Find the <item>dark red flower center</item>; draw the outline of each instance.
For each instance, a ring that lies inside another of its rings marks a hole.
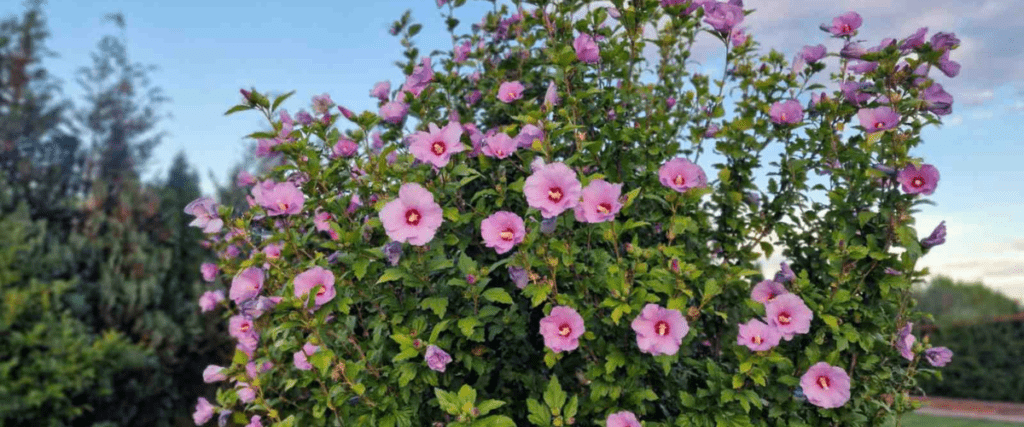
[[[655,325],[655,332],[660,336],[664,336],[668,334],[670,328],[667,322],[663,321],[658,321]]]
[[[686,181],[684,177],[680,174],[676,175],[673,181],[675,185],[680,186],[684,185]]]
[[[852,29],[850,25],[848,24],[843,24],[841,27],[842,32],[844,33],[848,33],[852,32]]]
[[[316,296],[323,296],[326,292],[326,287],[324,286],[320,286],[317,291],[316,294]]]
[[[779,323],[783,325],[788,325],[791,321],[792,320],[789,314],[790,313],[780,313],[777,318]]]
[[[563,193],[561,189],[556,187],[552,188],[550,188],[548,194],[549,199],[554,202],[559,202],[563,197]]]
[[[754,343],[759,345],[760,344],[764,341],[763,340],[760,335],[756,335],[750,340]]]
[[[919,177],[914,177],[911,182],[912,187],[919,187],[923,186],[925,182],[923,178]]]
[[[828,377],[824,376],[820,376],[817,380],[817,384],[824,390],[828,390],[830,385],[830,380]]]
[[[608,203],[601,203],[596,207],[597,211],[603,214],[607,214],[610,213],[612,206]]]
[[[514,231],[511,229],[506,229],[499,233],[499,235],[503,240],[508,241],[512,241],[514,237]]]
[[[248,332],[249,328],[250,330],[250,325],[247,323],[243,323],[239,328],[240,331],[244,333],[244,332]]]
[[[885,122],[881,121],[879,121],[875,123],[874,126],[876,129],[880,129],[884,127],[885,127]]]
[[[277,207],[282,211],[287,211],[289,207],[289,204],[285,202],[278,202]]]
[[[431,150],[437,155],[441,155],[445,153],[446,151],[446,144],[442,141],[435,141],[432,143]]]
[[[420,213],[415,209],[411,209],[406,212],[406,218],[407,224],[415,226],[419,224],[421,217]]]
[[[561,324],[559,328],[558,332],[560,336],[565,337],[569,336],[572,332],[572,328],[567,324]]]

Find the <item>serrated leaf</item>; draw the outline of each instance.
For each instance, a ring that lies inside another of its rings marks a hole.
[[[333,361],[334,355],[332,350],[322,348],[308,357],[309,363],[318,369],[321,376],[326,375],[330,368],[331,362]]]
[[[474,329],[476,326],[480,325],[480,321],[475,317],[467,317],[458,320],[458,326],[463,335],[467,337],[471,337],[473,335]]]
[[[442,410],[451,415],[459,415],[459,411],[460,401],[456,394],[442,390],[439,388],[434,388],[435,395]]]
[[[557,377],[553,375],[550,380],[543,396],[545,403],[551,408],[561,409],[565,404],[567,397],[560,384]]]
[[[442,318],[446,312],[448,304],[448,299],[440,297],[430,297],[421,301],[420,306],[421,308],[428,309],[432,310],[437,317]]]
[[[405,272],[398,268],[389,268],[382,274],[376,283],[378,284],[393,281],[401,278],[405,276]]]

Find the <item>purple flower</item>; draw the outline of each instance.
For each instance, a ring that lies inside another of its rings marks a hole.
[[[219,270],[217,265],[212,263],[202,263],[200,267],[201,274],[205,282],[212,282],[215,280]]]
[[[545,93],[543,104],[545,108],[549,110],[559,103],[559,98],[557,94],[555,85],[553,80],[551,81]]]
[[[797,56],[808,64],[817,62],[824,58],[827,53],[826,47],[821,44],[813,46],[804,46]]]
[[[875,108],[863,108],[859,110],[857,115],[861,125],[867,133],[871,133],[889,130],[894,128],[900,124],[901,116],[889,107],[884,106]]]
[[[600,58],[600,53],[599,48],[594,39],[591,35],[582,32],[574,41],[573,45],[576,53],[577,59],[585,63],[592,64],[599,62]]]
[[[686,320],[678,310],[668,309],[655,304],[646,304],[639,315],[631,322],[631,327],[636,333],[637,344],[641,351],[655,356],[660,355],[673,355],[677,353],[683,338],[687,335],[689,328]]]
[[[528,205],[541,211],[543,218],[549,218],[557,216],[568,209],[572,209],[578,204],[582,189],[575,172],[563,163],[557,162],[542,166],[526,179],[523,188]]]
[[[545,135],[542,129],[537,126],[530,124],[528,124],[523,126],[518,135],[514,139],[519,148],[527,148],[532,146],[535,141],[542,142],[544,141]]]
[[[717,31],[728,34],[734,27],[742,22],[744,18],[744,13],[742,7],[731,4],[714,1],[704,3],[704,22],[710,25]]]
[[[305,196],[295,184],[288,182],[275,183],[269,180],[253,187],[251,191],[254,201],[266,210],[268,216],[291,215],[297,214],[301,212],[305,201]]]
[[[519,146],[518,142],[514,140],[506,134],[502,132],[491,135],[485,137],[482,142],[482,153],[486,156],[494,158],[503,159],[509,157],[517,150]]]
[[[236,187],[246,187],[255,184],[256,182],[255,178],[246,170],[240,170],[236,177]]]
[[[621,194],[621,190],[622,184],[612,184],[599,178],[590,182],[581,192],[582,201],[574,208],[574,214],[577,221],[588,223],[599,223],[613,220],[615,216],[623,206],[618,200]]]
[[[803,118],[803,110],[801,104],[797,101],[792,99],[782,102],[775,102],[770,108],[769,113],[772,123],[786,125],[799,123]]]
[[[249,403],[255,400],[256,396],[256,391],[247,384],[249,383],[240,383],[235,384],[238,388],[237,393],[239,400],[244,403]]]
[[[790,293],[786,293],[768,301],[765,306],[766,310],[767,323],[779,330],[785,340],[790,341],[795,335],[809,333],[810,323],[813,318],[813,313],[798,296]]]
[[[779,344],[781,337],[779,331],[763,322],[756,319],[751,319],[747,323],[739,325],[739,331],[737,337],[737,344],[745,346],[752,351],[767,351],[773,348]]]
[[[913,323],[908,322],[904,327],[900,329],[895,344],[901,355],[903,357],[909,361],[914,360],[913,348],[916,338],[912,333]]]
[[[844,98],[854,105],[859,105],[867,101],[871,98],[871,94],[863,92],[864,89],[871,87],[870,83],[849,81],[847,82],[840,83],[840,89]]]
[[[742,45],[746,42],[749,37],[745,32],[744,28],[733,28],[730,34],[730,41],[733,46],[738,46]]]
[[[505,103],[511,103],[522,98],[523,92],[525,89],[523,85],[518,81],[514,81],[510,82],[503,82],[499,87],[497,97],[499,100]]]
[[[829,32],[836,37],[852,35],[862,24],[862,18],[858,13],[851,11],[837,17],[833,18],[831,27],[828,28]]]
[[[920,97],[925,102],[925,106],[927,110],[937,115],[949,115],[952,111],[953,96],[945,92],[941,84],[933,82],[929,87],[922,91]]]
[[[469,105],[473,105],[479,101],[482,97],[482,93],[478,90],[474,90],[465,96],[464,98]]]
[[[946,234],[946,230],[945,221],[942,221],[932,232],[928,237],[921,241],[921,245],[926,249],[945,243]]]
[[[939,59],[937,66],[946,76],[951,78],[956,77],[959,73],[961,66],[958,62],[949,60],[949,51],[945,51]]]
[[[294,296],[302,301],[311,292],[316,289],[314,296],[315,306],[319,307],[333,299],[336,295],[334,283],[335,279],[334,274],[330,271],[318,266],[315,266],[297,275],[294,279]]]
[[[261,416],[257,415],[253,415],[250,420],[250,423],[245,426],[246,427],[264,427],[261,421]]]
[[[953,355],[952,351],[946,347],[933,347],[935,348],[930,348],[925,351],[925,358],[933,367],[942,367],[949,363]]]
[[[529,282],[529,278],[528,274],[526,270],[522,268],[513,266],[509,266],[507,270],[509,274],[510,279],[516,284],[517,288],[522,289],[526,287]]]
[[[203,372],[203,381],[206,383],[211,383],[223,381],[228,377],[221,372],[225,369],[223,367],[214,365],[208,365]]]
[[[850,376],[841,368],[832,366],[824,362],[819,362],[811,367],[800,379],[800,385],[809,402],[816,406],[824,408],[837,408],[843,406],[850,398]]]
[[[271,297],[260,296],[241,303],[239,306],[241,314],[248,316],[254,319],[259,317],[266,312],[274,308],[283,298],[278,296]]]
[[[185,213],[197,217],[188,225],[202,229],[204,233],[217,233],[223,228],[223,221],[218,217],[217,208],[217,204],[212,198],[206,197],[200,197],[187,205],[184,209]]]
[[[379,214],[382,223],[388,236],[393,240],[399,242],[407,242],[413,245],[422,246],[432,240],[443,220],[441,207],[434,200],[433,194],[417,183],[406,183],[401,186],[397,198],[384,205]]]
[[[796,275],[791,268],[788,263],[784,262],[780,262],[780,271],[775,274],[773,281],[780,283],[790,282],[796,279]]]
[[[891,267],[887,267],[884,269],[884,273],[889,275],[900,276],[904,273]]]
[[[960,40],[956,37],[954,33],[938,32],[931,37],[931,48],[937,51],[947,51],[960,45]]]
[[[264,272],[260,268],[254,267],[250,267],[236,274],[232,281],[229,293],[229,298],[237,304],[256,297],[262,289],[264,280]]]
[[[452,357],[446,352],[440,348],[434,345],[429,345],[424,356],[428,366],[431,369],[438,372],[445,372],[447,364],[448,364],[452,361]]]
[[[393,242],[386,243],[382,249],[382,250],[390,265],[394,266],[398,264],[402,254],[402,246],[400,242]]]
[[[244,315],[236,315],[229,318],[229,334],[238,340],[241,346],[250,350],[255,348],[259,340],[259,336],[255,329],[252,318]]]
[[[471,45],[470,41],[465,41],[463,44],[459,45],[454,48],[453,57],[453,61],[457,63],[461,63],[466,61],[471,50]]]
[[[684,193],[692,188],[703,188],[707,186],[707,179],[703,170],[697,165],[684,158],[675,158],[662,165],[659,170],[659,179],[662,185],[681,193]]]
[[[902,41],[899,45],[900,51],[906,52],[917,48],[924,44],[924,39],[927,32],[927,27],[921,27],[916,32],[906,39]]]
[[[641,425],[635,414],[629,411],[620,411],[620,412],[609,414],[606,420],[605,427],[641,427]]]
[[[202,397],[199,397],[193,415],[192,415],[194,423],[198,426],[200,426],[208,422],[214,416],[214,407],[210,404],[208,400]]]
[[[775,299],[777,296],[789,293],[782,283],[771,280],[764,280],[755,285],[752,289],[750,298],[760,303],[765,304]]]
[[[556,353],[575,350],[579,346],[578,339],[585,333],[585,327],[583,318],[573,308],[566,306],[556,306],[551,310],[550,314],[540,320],[540,332],[543,337],[546,348],[547,347]]]
[[[486,247],[494,248],[498,254],[503,254],[509,251],[516,245],[522,242],[525,236],[526,231],[522,218],[512,212],[502,211],[498,211],[483,220],[481,224],[481,233]]]
[[[858,74],[862,74],[870,72],[875,70],[878,66],[878,62],[870,62],[866,61],[854,60],[849,65],[849,70],[853,73]]]
[[[423,90],[430,84],[433,78],[434,74],[431,67],[431,58],[427,56],[422,58],[421,63],[415,67],[412,73],[408,76],[402,89],[413,94],[414,97],[418,97]]]
[[[307,342],[303,346],[301,350],[293,354],[293,364],[297,369],[305,371],[312,370],[313,366],[308,362],[308,357],[316,353],[319,349],[319,347]]]
[[[716,136],[720,129],[718,125],[713,123],[708,126],[703,135],[706,138],[712,138]]]
[[[380,117],[386,122],[394,124],[399,124],[405,117],[408,111],[408,106],[403,102],[393,101],[385,104],[380,108],[379,113]]]
[[[419,131],[409,137],[409,151],[416,159],[439,168],[446,166],[449,162],[452,155],[467,149],[460,141],[463,130],[461,125],[451,121],[441,129],[433,123],[428,124],[428,131]]]
[[[370,92],[370,96],[378,98],[380,101],[384,102],[388,101],[391,88],[390,81],[382,81],[374,84],[373,88]]]
[[[224,292],[220,289],[215,291],[206,291],[201,296],[198,303],[201,309],[201,312],[208,312],[214,310],[219,303],[225,299]]]
[[[546,218],[542,219],[540,227],[540,231],[545,234],[549,234],[553,233],[556,229],[557,225],[557,218],[553,217],[551,218]]]
[[[853,59],[858,59],[868,51],[862,47],[859,43],[853,42],[847,42],[844,46],[840,51],[840,55],[842,58]]]
[[[896,180],[902,185],[902,190],[908,194],[917,194],[932,195],[940,178],[939,171],[934,166],[927,164],[922,164],[919,170],[914,164],[910,164],[898,172]]]
[[[325,114],[334,104],[330,97],[328,93],[325,93],[320,95],[312,97],[312,108],[315,113],[321,115]]]
[[[300,111],[296,114],[295,118],[298,122],[304,126],[308,126],[312,124],[314,120],[312,116],[308,112]]]

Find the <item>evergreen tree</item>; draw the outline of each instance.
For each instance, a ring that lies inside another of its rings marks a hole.
[[[42,63],[45,58],[56,55],[45,47],[49,34],[43,10],[44,0],[28,0],[22,15],[7,18],[0,22],[0,168],[6,177],[8,185],[4,187],[8,202],[0,206],[0,212],[12,212],[20,201],[26,201],[31,218],[45,218],[56,223],[49,230],[62,233],[70,229],[76,217],[74,202],[83,191],[82,168],[84,159],[79,140],[69,128],[67,118],[70,103],[60,99],[60,82],[50,75]]]

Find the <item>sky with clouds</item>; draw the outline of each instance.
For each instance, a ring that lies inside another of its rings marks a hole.
[[[65,94],[72,99],[82,94],[75,85],[74,70],[89,63],[89,56],[102,36],[117,30],[100,19],[106,13],[122,11],[128,24],[125,36],[133,59],[160,67],[151,77],[170,97],[167,140],[157,149],[148,173],[162,176],[175,152],[184,150],[205,179],[204,189],[211,191],[210,172],[219,182],[226,182],[225,172],[243,157],[246,145],[241,136],[261,126],[256,115],[223,116],[222,112],[238,101],[238,88],[254,86],[269,92],[298,91],[286,107],[293,111],[302,108],[313,95],[328,92],[336,102],[356,111],[377,109],[367,91],[379,80],[402,81],[401,73],[393,64],[401,50],[397,40],[387,33],[388,24],[408,8],[424,27],[419,40],[423,51],[452,48],[433,0],[329,0],[286,1],[186,0],[167,2],[115,0],[48,0],[47,15],[52,34],[48,46],[60,56],[47,61],[50,71],[65,81]],[[966,280],[977,279],[1024,302],[1024,131],[1024,45],[1024,20],[1019,17],[1020,0],[746,0],[745,8],[757,10],[742,23],[763,46],[775,48],[791,57],[802,45],[823,43],[833,52],[841,46],[817,28],[843,12],[855,10],[865,18],[860,32],[865,46],[874,46],[884,37],[905,38],[920,27],[955,32],[963,43],[950,57],[963,65],[956,79],[936,78],[957,100],[944,128],[925,131],[925,143],[913,153],[938,167],[943,177],[932,199],[936,205],[924,207],[918,218],[919,234],[925,234],[944,219],[948,225],[947,243],[934,249],[922,263],[933,271]],[[707,72],[720,71],[720,58],[709,42],[696,47]],[[461,15],[467,23],[477,21],[490,3],[471,0]],[[0,11],[4,15],[21,11],[10,1]]]

